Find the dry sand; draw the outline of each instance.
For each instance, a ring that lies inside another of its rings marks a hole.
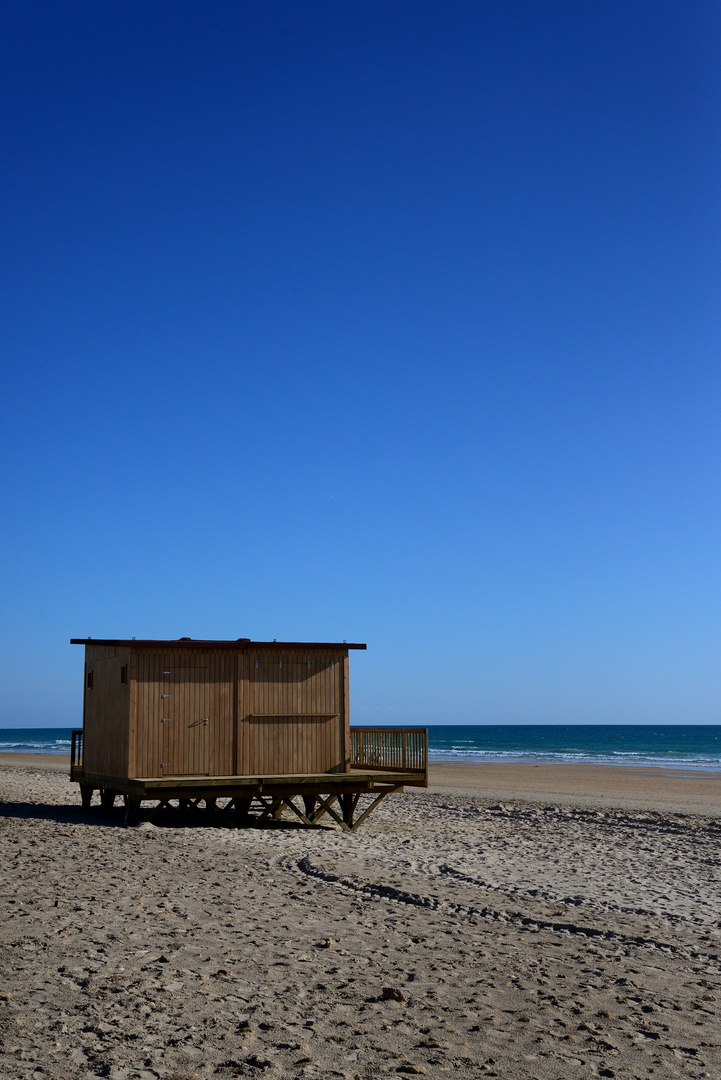
[[[0,873],[5,917],[1,925],[0,1077],[42,1080],[266,1077],[347,1078],[453,1073],[460,1078],[721,1077],[719,843],[719,778],[593,767],[434,766],[431,791],[390,798],[359,832],[350,836],[332,828],[303,829],[285,821],[239,832],[203,826],[122,828],[120,811],[110,820],[82,810],[63,761],[7,755],[0,760]]]
[[[548,804],[661,811],[672,813],[690,813],[721,817],[721,772],[608,766],[587,764],[495,764],[473,765],[462,763],[431,764],[429,770],[431,791],[480,796],[489,799],[509,799]]]

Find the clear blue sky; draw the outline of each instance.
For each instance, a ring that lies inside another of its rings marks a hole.
[[[80,719],[82,650],[66,644],[71,636],[209,637],[368,641],[369,651],[352,657],[352,718],[359,723],[719,722],[721,718],[720,272],[721,162],[721,7],[701,2],[446,2],[42,3],[5,3],[0,20],[1,425],[2,463],[0,726],[69,725]]]

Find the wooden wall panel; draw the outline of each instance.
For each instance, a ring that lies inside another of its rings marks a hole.
[[[345,713],[342,704],[342,654],[330,655],[298,650],[279,654],[263,651],[247,654],[242,690],[238,690],[238,773],[242,775],[273,775],[346,771]]]
[[[247,653],[241,653],[238,658],[238,676],[236,702],[236,745],[235,774],[239,775],[243,774],[249,755],[249,731],[248,718],[249,686],[251,663],[251,659]]]
[[[154,777],[165,775],[204,775],[221,773],[229,761],[223,750],[225,736],[216,729],[222,724],[217,711],[211,719],[211,696],[216,710],[222,710],[223,701],[232,697],[232,678],[224,668],[228,660],[214,667],[218,685],[212,686],[214,653],[199,648],[165,652],[138,648],[135,667],[137,708],[135,727],[135,776]],[[232,717],[223,721],[232,731]]]
[[[84,702],[84,735],[83,756],[84,770],[102,776],[123,778],[127,776],[129,743],[130,697],[130,654],[99,647],[86,647]],[[92,671],[93,688],[87,687],[87,674]],[[126,684],[121,683],[121,668],[126,667]]]
[[[346,653],[343,659],[342,666],[342,677],[340,689],[341,703],[341,711],[343,719],[343,749],[344,771],[350,771],[351,748],[350,745],[350,713],[349,690],[349,655]]]
[[[209,775],[211,754],[211,726],[209,705],[210,693],[210,667],[195,668],[185,667],[164,667],[163,692],[168,695],[165,699],[164,718],[161,718],[162,775]]]
[[[137,684],[136,691],[137,702],[135,776],[142,777],[155,777],[161,775],[161,720],[164,701],[161,696],[164,692],[162,671],[163,667],[157,654],[153,650],[137,650],[136,671]]]
[[[228,650],[215,650],[211,655],[209,713],[210,721],[210,751],[209,770],[211,775],[233,775],[235,768],[236,749],[235,745],[236,729],[235,719],[236,713],[236,699],[235,686],[237,678],[237,654]]]
[[[348,657],[342,652],[330,654],[305,650],[288,650],[281,655],[267,650],[206,650],[190,648],[164,651],[140,647],[122,655],[109,646],[86,646],[86,669],[93,671],[94,689],[85,691],[85,769],[102,775],[148,777],[167,775],[276,775],[347,771],[349,756]],[[127,666],[128,684],[120,684],[120,667]]]

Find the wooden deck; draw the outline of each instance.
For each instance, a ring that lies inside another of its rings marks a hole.
[[[94,791],[99,791],[103,810],[110,812],[118,795],[123,798],[126,808],[126,825],[136,824],[142,801],[156,802],[151,817],[177,803],[177,810],[197,809],[202,801],[210,814],[229,826],[259,824],[269,817],[279,818],[287,809],[306,825],[315,825],[326,814],[346,831],[355,831],[387,795],[402,791],[405,786],[428,787],[427,732],[423,729],[353,729],[351,733],[351,756],[349,772],[234,775],[189,775],[119,778],[84,770],[82,749],[82,731],[72,731],[70,779],[79,783],[84,808],[90,806]]]

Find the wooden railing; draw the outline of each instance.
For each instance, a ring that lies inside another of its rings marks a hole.
[[[82,768],[83,746],[83,733],[82,729],[76,729],[71,731],[71,769],[75,767]]]
[[[427,729],[417,728],[350,728],[351,741],[350,764],[351,768],[365,768],[398,772],[427,773],[428,753],[428,736]]]

